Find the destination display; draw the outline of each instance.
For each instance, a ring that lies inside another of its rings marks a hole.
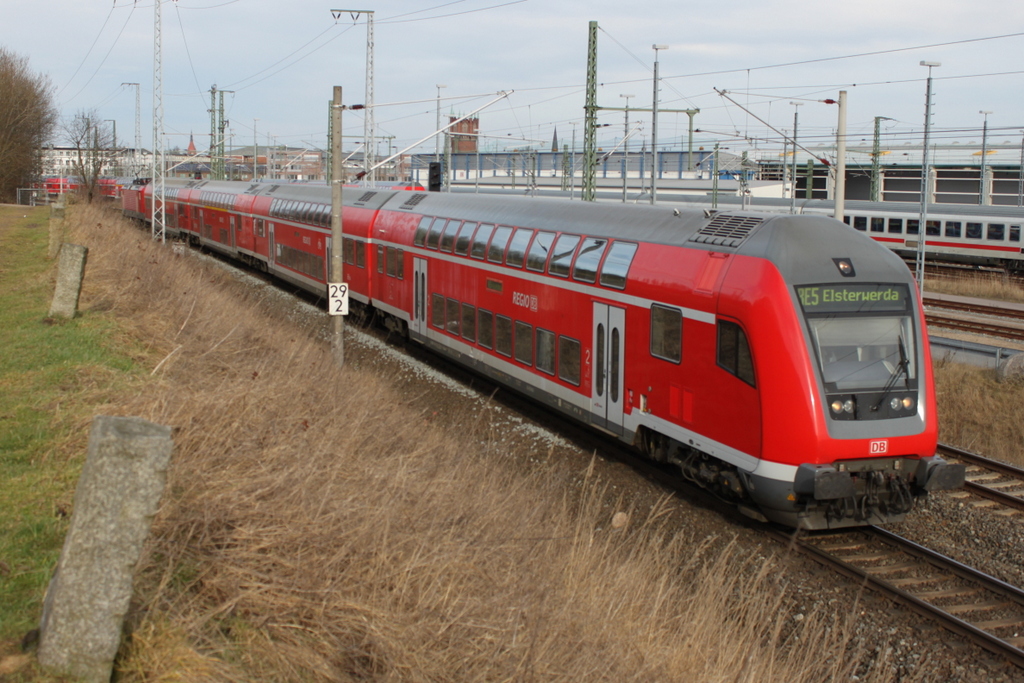
[[[902,312],[908,310],[909,291],[906,285],[873,283],[865,284],[860,283],[854,284],[835,283],[819,285],[801,286],[796,288],[803,310],[807,313],[878,312]]]

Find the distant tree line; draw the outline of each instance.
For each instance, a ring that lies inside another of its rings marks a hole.
[[[27,59],[18,56],[10,50],[0,47],[0,201],[12,202],[17,200],[17,188],[26,186],[40,173],[41,161],[40,151],[49,140],[58,122],[58,114],[53,102],[54,90],[47,76],[30,72]]]

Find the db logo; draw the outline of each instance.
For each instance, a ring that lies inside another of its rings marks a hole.
[[[878,440],[870,442],[870,454],[883,454],[887,453],[888,449],[888,440]]]

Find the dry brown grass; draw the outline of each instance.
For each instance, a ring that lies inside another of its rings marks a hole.
[[[1024,466],[1024,453],[1020,450],[1024,440],[1024,383],[1017,381],[998,382],[994,370],[940,360],[934,363],[940,424],[940,441],[1020,466]]]
[[[662,680],[799,681],[839,680],[869,660],[847,642],[851,626],[812,612],[799,621],[787,607],[784,572],[775,561],[747,555],[730,544],[720,551],[667,525],[669,500],[647,513],[629,509],[634,521],[622,529],[611,528],[607,492],[591,471],[579,473],[555,462],[524,473],[508,463],[484,416],[457,434],[441,433],[382,378],[365,371],[337,369],[314,331],[290,327],[262,294],[189,257],[176,257],[121,221],[77,207],[75,239],[91,247],[83,307],[115,316],[139,343],[139,353],[154,370],[150,384],[105,410],[142,417],[175,427],[175,453],[168,488],[140,571],[131,640],[119,663],[123,681],[569,680],[646,681]],[[873,674],[884,681],[890,672],[881,661]]]
[[[944,275],[927,277],[925,281],[926,291],[931,292],[1020,303],[1024,303],[1024,287],[1019,280],[1000,273],[972,273],[961,276]]]

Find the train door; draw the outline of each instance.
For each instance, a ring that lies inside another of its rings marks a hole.
[[[624,351],[624,335],[625,309],[595,302],[593,314],[593,373],[591,419],[594,424],[616,434],[622,434],[623,410]]]
[[[274,230],[275,224],[271,222],[267,222],[268,236],[268,264],[272,267],[275,261],[275,235]]]
[[[413,332],[420,335],[425,335],[427,330],[427,304],[428,300],[427,287],[427,260],[422,258],[414,257],[413,261],[414,279],[414,299],[412,327]]]

